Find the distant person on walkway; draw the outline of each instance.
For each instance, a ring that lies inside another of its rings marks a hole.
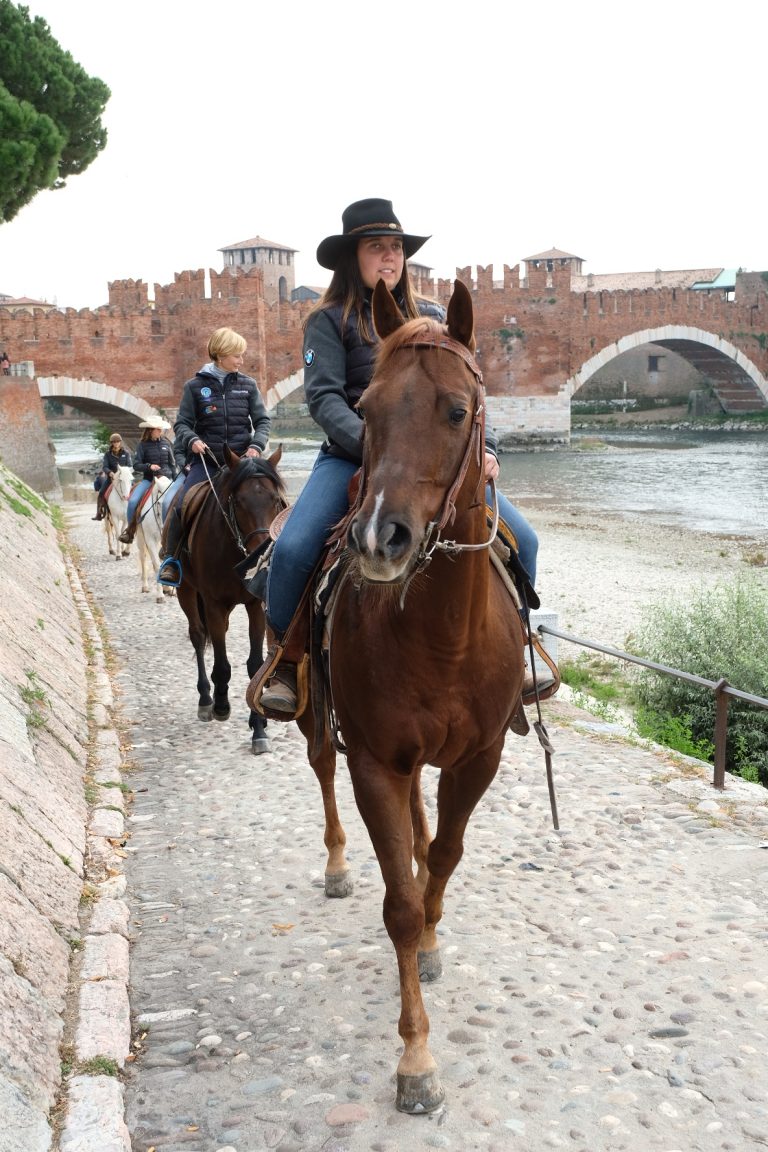
[[[103,457],[101,470],[94,483],[98,494],[97,499],[97,514],[91,519],[99,521],[104,519],[107,509],[103,496],[117,469],[121,466],[132,466],[132,460],[131,454],[123,445],[121,435],[113,432],[109,440],[109,446]]]
[[[162,435],[164,431],[171,428],[171,424],[159,417],[151,417],[138,425],[143,430],[141,439],[136,448],[133,460],[134,473],[138,473],[142,478],[132,489],[127,508],[127,526],[118,539],[126,544],[132,544],[138,525],[138,509],[143,497],[158,476],[166,476],[172,481],[178,473],[172,446],[169,440]]]
[[[305,322],[303,352],[305,394],[310,414],[326,435],[310,475],[274,545],[267,583],[267,618],[275,640],[281,643],[298,609],[329,532],[348,510],[348,485],[362,461],[363,420],[356,407],[372,377],[377,338],[373,328],[371,302],[377,281],[385,281],[405,318],[431,317],[444,322],[446,311],[439,302],[415,295],[406,262],[430,237],[406,234],[388,199],[365,199],[349,205],[342,214],[342,233],[326,237],[317,248],[317,263],[333,272],[330,285]],[[261,694],[261,704],[291,720],[297,706],[296,664],[281,661]],[[538,539],[531,526],[502,493],[497,492],[500,515],[516,535],[521,561],[534,584]],[[499,473],[495,435],[486,431],[485,479],[497,480]],[[403,435],[408,436],[407,419],[404,415]]]
[[[164,553],[165,559],[159,570],[158,579],[172,581],[179,574],[176,558],[183,542],[181,511],[183,501],[189,488],[215,474],[224,464],[224,445],[240,456],[260,456],[267,445],[271,420],[255,380],[241,371],[247,346],[246,340],[230,328],[224,327],[213,332],[207,344],[208,361],[184,386],[174,429],[175,435],[174,446],[177,462],[183,460],[190,466],[169,522]]]
[[[4,375],[11,375],[11,364],[8,356],[6,352],[2,352],[0,355],[0,367]]]

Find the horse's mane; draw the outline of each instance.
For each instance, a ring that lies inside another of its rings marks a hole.
[[[406,322],[378,344],[375,356],[375,364],[377,369],[384,368],[394,353],[405,345],[423,337],[426,342],[430,342],[430,337],[434,338],[447,333],[447,326],[430,317],[419,317]]]
[[[248,479],[263,476],[269,479],[274,483],[280,497],[285,500],[287,499],[285,486],[282,479],[275,468],[267,458],[261,457],[242,457],[234,470],[225,467],[221,469],[217,475],[221,484],[225,484],[230,476],[232,493],[236,492],[242,483]]]

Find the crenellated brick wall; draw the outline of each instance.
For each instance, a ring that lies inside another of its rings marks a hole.
[[[570,268],[530,268],[527,279],[521,282],[519,266],[504,266],[503,281],[493,281],[493,267],[461,268],[456,273],[473,291],[479,358],[492,412],[523,434],[559,440],[569,427],[570,394],[579,384],[578,371],[601,351],[608,358],[616,341],[631,334],[673,325],[702,330],[727,340],[755,366],[765,379],[768,375],[768,293],[761,274],[738,274],[733,300],[720,293],[661,288],[638,291],[572,292]],[[176,409],[183,384],[204,361],[207,338],[215,328],[229,324],[248,340],[245,368],[266,390],[301,371],[302,322],[313,305],[308,302],[265,304],[262,269],[254,267],[204,273],[202,269],[177,273],[172,284],[154,286],[154,300],[150,302],[147,285],[133,279],[109,283],[109,304],[97,310],[37,310],[32,314],[0,311],[0,340],[15,361],[33,360],[38,377],[62,375],[97,380],[127,391],[168,413]],[[452,279],[419,285],[446,304],[454,287]]]

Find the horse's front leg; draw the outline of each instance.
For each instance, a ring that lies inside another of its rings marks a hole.
[[[256,600],[246,605],[249,622],[249,653],[247,661],[247,670],[250,681],[262,664],[264,657],[264,647],[265,625],[264,611],[260,601]],[[253,755],[260,755],[271,751],[271,744],[267,735],[267,719],[252,708],[249,715],[249,727],[252,733],[251,750]]]
[[[308,758],[320,786],[324,813],[324,842],[327,852],[324,880],[325,896],[331,898],[345,898],[353,892],[353,883],[349,866],[345,855],[346,835],[339,817],[335,793],[336,753],[331,741],[326,725],[315,740],[315,725],[311,704],[299,719],[298,724],[307,742]]]
[[[412,778],[392,771],[374,761],[348,756],[352,781],[359,810],[369,832],[380,866],[385,885],[384,923],[396,951],[400,985],[401,1007],[398,1028],[404,1047],[397,1069],[396,1105],[399,1110],[411,1114],[430,1112],[439,1107],[445,1097],[436,1064],[428,1046],[429,1022],[422,996],[417,951],[424,927],[424,903],[422,893],[413,872],[413,833],[410,810]]]
[[[141,526],[137,533],[137,544],[141,578],[141,589],[142,593],[149,593],[148,574],[148,551]]]
[[[428,877],[423,897],[425,920],[418,951],[419,974],[423,983],[438,980],[443,970],[436,930],[443,913],[443,903],[446,886],[463,855],[463,839],[470,816],[496,774],[503,745],[502,739],[470,762],[452,771],[443,771],[440,776],[437,801],[438,818],[435,836],[428,848],[426,860]]]
[[[219,604],[211,604],[209,600],[206,604],[206,616],[209,635],[214,657],[211,675],[213,686],[213,718],[219,721],[227,721],[232,713],[228,697],[228,690],[231,677],[231,665],[227,656],[226,643],[230,609]]]
[[[412,774],[411,780],[410,803],[410,810],[413,835],[413,858],[417,867],[416,881],[421,891],[425,890],[428,876],[427,861],[427,855],[431,839],[431,835],[424,804],[421,782],[422,767],[418,767]]]
[[[199,614],[197,592],[189,585],[183,582],[177,590],[179,603],[188,621],[188,635],[195,652],[197,667],[198,719],[205,722],[212,721],[213,704],[210,693],[210,683],[208,679],[205,662],[205,652],[207,640],[207,633]]]

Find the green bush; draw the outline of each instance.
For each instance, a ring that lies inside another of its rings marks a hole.
[[[768,699],[768,587],[751,573],[697,592],[693,597],[671,599],[647,609],[637,634],[634,650],[644,658],[716,682],[724,678],[732,687]],[[644,670],[638,675],[636,689],[640,704],[662,731],[665,726],[690,734],[691,747],[709,750],[715,735],[716,699],[713,691],[664,674]],[[768,710],[728,696],[727,770],[768,787]]]

